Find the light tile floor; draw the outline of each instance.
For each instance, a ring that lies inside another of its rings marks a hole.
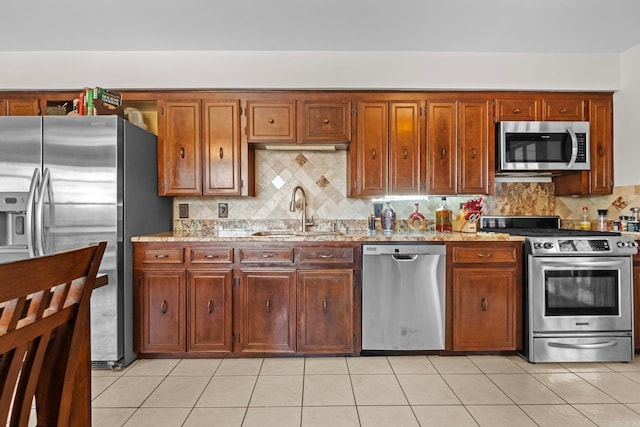
[[[518,356],[396,356],[392,357],[332,357],[241,359],[183,359],[139,360],[123,370],[93,370],[93,427],[195,427],[218,426],[295,427],[327,426],[331,427],[426,426],[464,427],[468,426],[515,427],[524,426],[559,427],[587,426],[640,427],[640,360],[630,363],[530,364]]]

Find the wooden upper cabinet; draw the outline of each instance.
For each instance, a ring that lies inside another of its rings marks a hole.
[[[223,194],[234,195],[239,195],[241,191],[240,154],[240,126],[239,121],[240,101],[204,101],[203,106],[203,148],[204,176],[203,195],[219,195]]]
[[[537,112],[538,106],[538,100],[529,98],[527,99],[496,99],[495,104],[496,109],[495,114],[495,121],[533,121],[538,120],[538,116]]]
[[[37,116],[41,114],[40,104],[38,99],[24,100],[10,99],[6,101],[5,111],[2,115],[15,116]]]
[[[389,111],[390,115],[389,138],[389,157],[390,165],[388,189],[391,194],[417,194],[421,191],[420,178],[420,134],[421,130],[420,123],[420,102],[390,102]]]
[[[158,148],[159,195],[202,195],[201,133],[201,100],[187,101],[169,101],[159,100],[158,105],[159,134],[158,138],[159,150]]]
[[[447,195],[456,193],[457,176],[458,172],[457,167],[457,101],[427,101],[427,129],[428,185],[430,194]]]
[[[590,194],[611,194],[613,191],[613,123],[612,102],[610,99],[594,100],[590,100],[589,109],[590,131],[590,160],[591,164],[590,177]]]
[[[542,102],[542,109],[543,115],[542,120],[553,121],[583,121],[585,117],[585,101],[581,99],[544,99]]]
[[[333,101],[298,101],[298,125],[301,130],[301,134],[298,139],[301,143],[339,143],[350,142],[351,138],[351,101],[345,101],[335,102]]]
[[[296,143],[296,126],[295,101],[247,101],[247,136],[248,142],[269,143]]]
[[[459,155],[460,165],[458,194],[485,194],[490,192],[490,178],[493,163],[491,159],[493,151],[490,147],[489,101],[470,102],[462,101],[459,105]]]
[[[386,101],[379,102],[358,102],[358,115],[356,155],[357,161],[357,177],[355,182],[351,184],[353,194],[357,196],[377,196],[386,194],[387,188],[388,166],[388,148],[389,144],[388,131],[388,105]]]

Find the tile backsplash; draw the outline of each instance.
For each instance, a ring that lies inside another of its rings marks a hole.
[[[295,221],[300,219],[301,211],[289,212],[293,188],[298,184],[304,188],[307,198],[307,217],[328,221],[363,220],[373,212],[373,199],[347,198],[347,151],[325,152],[269,151],[257,150],[256,155],[256,197],[174,197],[174,230],[183,230],[192,227],[194,222],[204,221],[234,224],[264,221]],[[493,215],[559,215],[564,220],[579,219],[583,206],[588,206],[594,221],[597,215],[597,209],[609,209],[609,219],[630,213],[629,207],[640,206],[640,186],[617,187],[613,195],[584,197],[553,197],[553,183],[526,182],[497,182],[492,196],[483,196],[483,213]],[[432,219],[441,203],[439,195],[391,200],[399,219],[405,219],[413,212],[415,203],[419,203],[420,210],[428,219]],[[462,202],[477,196],[447,197],[447,204],[455,213]],[[218,214],[218,203],[228,203],[228,218],[220,221]],[[179,219],[178,205],[184,203],[189,204],[189,219]]]

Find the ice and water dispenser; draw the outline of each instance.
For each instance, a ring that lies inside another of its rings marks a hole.
[[[27,249],[27,231],[26,229],[28,192],[0,192],[0,247],[9,250],[14,249],[19,251]]]

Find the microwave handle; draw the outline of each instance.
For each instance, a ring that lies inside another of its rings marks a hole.
[[[578,149],[578,144],[577,137],[575,131],[571,128],[567,128],[567,132],[568,132],[571,138],[572,142],[572,147],[571,158],[568,164],[568,169],[572,168],[577,159]]]

